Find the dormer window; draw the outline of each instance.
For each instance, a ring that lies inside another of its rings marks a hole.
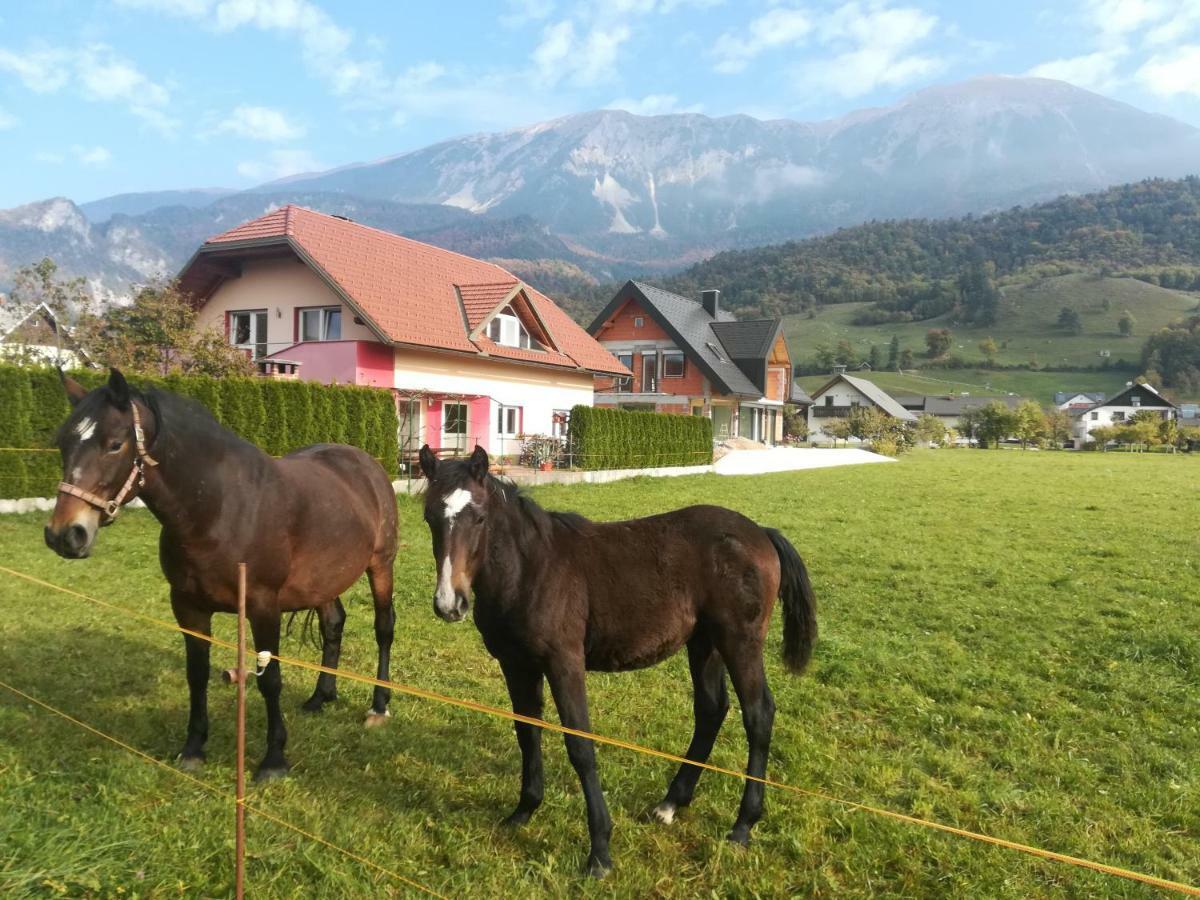
[[[543,349],[539,342],[532,338],[524,325],[509,306],[505,308],[488,322],[487,335],[491,340],[500,345],[505,346],[539,350]]]

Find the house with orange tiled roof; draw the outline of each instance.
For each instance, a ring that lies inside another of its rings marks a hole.
[[[448,452],[468,451],[478,444],[499,457],[518,454],[521,434],[562,434],[567,412],[576,404],[591,405],[596,376],[629,376],[628,370],[552,301],[500,266],[299,206],[286,206],[211,238],[200,247],[179,275],[180,286],[199,306],[198,325],[223,330],[229,341],[249,354],[266,374],[286,374],[323,383],[346,383],[391,388],[397,396],[405,451],[425,443]]]

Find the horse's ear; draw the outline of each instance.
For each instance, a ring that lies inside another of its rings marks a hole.
[[[424,444],[419,451],[419,459],[421,470],[427,478],[432,479],[434,476],[438,462],[437,457],[430,448],[428,444]]]
[[[129,385],[121,372],[115,368],[110,368],[110,376],[107,385],[111,398],[115,406],[120,409],[129,408],[131,397]]]
[[[70,404],[73,407],[79,403],[87,393],[87,389],[66,374],[60,366],[58,371]]]
[[[468,461],[468,473],[477,481],[483,482],[488,472],[489,464],[489,458],[487,453],[482,447],[477,445]]]

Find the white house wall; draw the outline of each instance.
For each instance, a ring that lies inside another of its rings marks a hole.
[[[825,406],[827,397],[833,397],[832,406],[847,407],[856,404],[867,407],[874,406],[874,402],[847,382],[839,381],[826,391],[815,396],[808,412],[808,425],[809,441],[818,443],[832,442],[833,438],[824,432],[822,425],[833,420],[829,418],[817,417],[815,411],[819,406]]]
[[[513,455],[519,451],[519,441],[511,438],[502,441],[497,428],[497,405],[521,407],[522,413],[521,431],[526,434],[552,434],[554,410],[569,410],[576,405],[593,405],[593,376],[587,372],[526,366],[483,359],[397,348],[395,355],[395,387],[402,394],[409,391],[468,398],[487,397],[492,400],[489,427],[489,447],[502,455]],[[441,429],[440,420],[422,422],[426,429]]]

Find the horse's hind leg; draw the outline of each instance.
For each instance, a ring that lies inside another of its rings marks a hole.
[[[258,687],[265,701],[267,717],[267,746],[265,755],[255,775],[255,780],[259,781],[285,775],[290,768],[284,754],[287,738],[287,734],[280,706],[282,680],[280,664],[277,658],[272,658],[265,670],[257,679]],[[253,617],[250,621],[256,651],[268,651],[274,656],[278,655],[280,634],[280,617],[278,612]]]
[[[698,631],[688,643],[688,656],[694,692],[694,735],[685,755],[688,759],[703,763],[707,761],[729,708],[729,701],[725,678],[725,668],[708,635]],[[699,767],[682,764],[672,781],[663,800],[653,809],[652,814],[658,821],[669,825],[674,819],[676,810],[691,803],[697,783],[702,771]]]
[[[322,666],[328,669],[338,668],[345,618],[345,611],[339,597],[316,608],[322,642]],[[314,694],[301,706],[306,712],[320,712],[325,702],[337,699],[336,676],[328,672],[321,672],[318,676]]]
[[[367,572],[374,603],[375,614],[374,625],[378,649],[377,680],[390,681],[390,652],[394,636],[395,614],[393,604],[393,558],[372,563]],[[391,689],[377,685],[374,689],[372,704],[367,716],[366,724],[369,728],[382,724],[390,714],[388,707],[391,696]]]
[[[766,681],[763,665],[761,641],[744,640],[722,642],[723,655],[742,709],[743,720],[749,747],[746,773],[752,778],[764,778],[773,726],[775,707],[774,700]],[[750,829],[762,816],[764,785],[759,781],[747,780],[737,818],[728,838],[731,842],[748,845]]]

